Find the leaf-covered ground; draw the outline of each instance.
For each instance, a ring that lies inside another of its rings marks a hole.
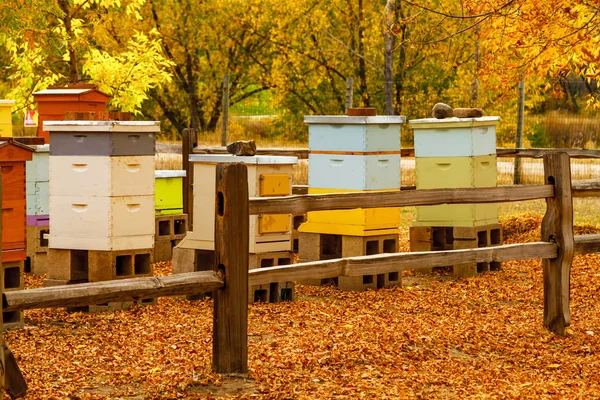
[[[30,387],[27,399],[100,398],[149,399],[230,397],[277,399],[471,398],[500,399],[512,398],[593,399],[600,396],[600,256],[591,255],[575,257],[572,272],[572,324],[566,337],[556,337],[542,327],[543,304],[541,261],[505,262],[502,271],[454,281],[447,277],[406,274],[403,287],[360,293],[343,292],[331,287],[298,287],[299,299],[292,303],[250,305],[249,310],[249,379],[218,376],[210,371],[212,316],[212,302],[208,300],[190,302],[176,299],[160,299],[157,306],[137,307],[129,311],[104,314],[67,313],[62,310],[35,310],[26,312],[26,329],[8,332],[6,339],[18,359]],[[540,215],[527,215],[503,220],[506,243],[539,240]],[[40,285],[40,278],[27,277],[28,287]],[[595,227],[576,228],[576,234],[595,232]],[[160,264],[157,269],[161,273],[169,273],[169,264]]]

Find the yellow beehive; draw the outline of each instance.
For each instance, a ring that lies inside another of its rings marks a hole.
[[[0,137],[13,137],[12,128],[12,108],[15,104],[15,100],[0,100]]]
[[[397,228],[400,224],[400,208],[373,208],[369,209],[340,210],[311,212],[307,214],[307,223],[302,224],[298,230],[302,232],[345,235],[358,236],[369,236],[389,234],[399,232]],[[313,194],[343,193],[356,192],[355,190],[325,189],[309,188],[308,193]]]

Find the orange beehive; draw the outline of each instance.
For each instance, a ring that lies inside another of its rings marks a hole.
[[[32,158],[33,149],[27,146],[12,140],[7,141],[0,141],[0,170],[2,174],[3,184],[2,207],[2,262],[20,261],[25,259],[26,228],[25,166],[26,161],[30,161]]]
[[[34,93],[34,99],[37,103],[38,107],[38,126],[37,135],[44,138],[45,143],[49,143],[49,133],[43,130],[43,122],[53,120],[64,120],[67,112],[102,112],[106,111],[106,106],[110,98],[110,96],[100,91],[93,85],[76,85],[78,86],[61,87],[54,87]]]

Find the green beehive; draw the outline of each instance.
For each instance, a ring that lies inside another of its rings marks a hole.
[[[155,207],[156,215],[166,215],[183,214],[183,196],[182,192],[183,186],[183,179],[186,174],[184,170],[157,170],[155,173]]]

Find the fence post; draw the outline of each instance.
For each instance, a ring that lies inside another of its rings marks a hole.
[[[519,94],[518,107],[517,125],[515,147],[518,149],[523,147],[524,112],[525,92],[525,86],[524,79],[521,77],[518,87]],[[515,156],[514,163],[514,184],[521,184],[521,159],[517,156]]]
[[[213,370],[218,373],[247,373],[248,281],[249,223],[247,167],[242,163],[217,164],[216,173],[215,250],[215,270],[224,273],[225,288],[214,292],[213,339]]]
[[[193,168],[189,161],[190,154],[193,154],[193,150],[197,145],[197,130],[190,128],[185,128],[182,133],[182,169],[186,171],[186,175],[183,179],[183,185],[182,189],[183,193],[183,213],[188,215],[188,230],[193,231]]]
[[[565,153],[544,154],[544,164],[545,184],[554,184],[555,190],[554,197],[546,198],[547,210],[542,222],[541,233],[543,241],[556,243],[558,247],[558,256],[553,259],[546,259],[542,260],[544,289],[544,325],[553,332],[564,336],[565,328],[570,325],[570,312],[569,308],[570,292],[570,273],[571,265],[574,254],[573,215],[570,165],[569,156]]]

